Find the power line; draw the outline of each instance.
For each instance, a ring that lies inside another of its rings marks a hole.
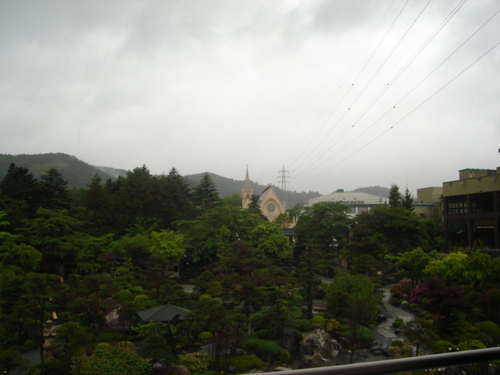
[[[394,109],[426,80],[447,61],[460,49],[475,35],[499,13],[500,9],[499,9],[451,53],[424,78],[416,85],[394,105],[362,132],[358,138],[351,141],[329,158],[314,168],[309,170],[308,172],[313,171],[326,163],[356,141],[390,112]],[[402,73],[416,58],[430,42],[458,11],[462,7],[466,0],[458,4],[455,8],[428,39],[407,62],[403,68],[398,72],[394,78],[395,81]],[[329,145],[329,147],[320,151],[321,153],[314,161],[312,164],[318,163],[325,154],[332,149],[334,145],[338,143],[354,126],[354,123],[352,126],[345,129],[344,133],[340,135],[334,143]],[[303,176],[307,172],[299,173],[297,177]],[[373,106],[374,103],[369,106]],[[367,112],[365,111],[363,115]]]
[[[500,41],[499,41],[483,54],[473,62],[456,75],[450,80],[412,110],[391,126],[357,150],[331,167],[318,174],[306,180],[310,180],[324,174],[328,172],[340,164],[347,160],[361,151],[377,140],[395,127],[421,107],[440,92],[464,73],[484,57],[500,45]]]
[[[399,16],[400,12],[380,41],[365,64],[342,97],[338,102],[334,109],[330,113],[320,128],[308,142],[306,146],[302,150],[295,159],[295,163],[309,147],[314,140],[315,140],[332,117],[351,90],[364,70],[375,54],[391,29]],[[364,51],[371,42],[394,4],[396,0],[393,0],[378,25],[372,36],[362,49],[356,60],[356,62],[352,65],[351,70],[344,80],[340,87],[341,88],[344,86],[348,79],[364,52]],[[314,147],[309,153],[293,170],[295,171],[308,160],[309,156],[315,151]],[[338,124],[339,120],[334,126],[334,127]],[[329,135],[333,129],[328,133]],[[334,101],[332,100],[330,104]]]

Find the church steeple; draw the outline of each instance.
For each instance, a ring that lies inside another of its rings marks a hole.
[[[246,171],[245,187],[242,190],[242,208],[248,208],[251,202],[251,198],[253,194],[253,190],[251,187],[250,179],[249,178],[248,166],[247,164]]]

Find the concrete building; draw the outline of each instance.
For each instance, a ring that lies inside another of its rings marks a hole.
[[[328,202],[339,202],[348,205],[350,209],[349,215],[354,216],[362,212],[369,211],[373,207],[387,204],[389,199],[361,192],[344,192],[341,188],[335,192],[331,194],[310,199],[305,204],[305,206],[311,206],[317,203]]]
[[[447,249],[470,247],[479,242],[487,249],[500,249],[500,166],[496,170],[480,169],[465,169],[459,171],[459,180],[443,182],[443,196],[442,200],[444,221],[445,243]]]
[[[426,218],[436,217],[442,219],[442,205],[443,187],[429,187],[425,188],[417,189],[417,196],[413,205],[414,212],[421,217]]]

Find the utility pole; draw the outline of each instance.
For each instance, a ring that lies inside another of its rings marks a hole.
[[[280,187],[284,192],[285,190],[285,200],[286,198],[285,205],[285,209],[287,208],[288,204],[288,195],[287,186],[289,183],[290,178],[288,174],[289,172],[286,170],[284,164],[282,168],[278,173],[278,179]]]

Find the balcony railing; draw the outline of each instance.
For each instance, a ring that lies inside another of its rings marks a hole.
[[[402,373],[429,369],[442,368],[467,364],[480,363],[481,374],[488,374],[488,362],[496,361],[500,361],[500,347],[498,348],[491,348],[448,353],[406,358],[361,363],[304,369],[285,371],[281,371],[279,375],[376,375]]]

